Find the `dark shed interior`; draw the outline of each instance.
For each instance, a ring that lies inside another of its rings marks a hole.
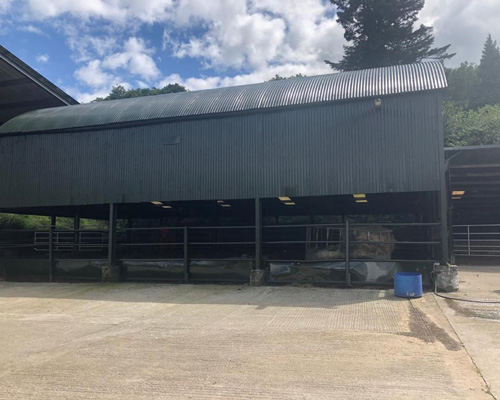
[[[452,198],[450,215],[453,226],[453,248],[459,262],[472,264],[489,263],[498,263],[500,257],[500,146],[496,145],[488,146],[475,146],[447,148],[445,152],[448,167],[449,193]]]

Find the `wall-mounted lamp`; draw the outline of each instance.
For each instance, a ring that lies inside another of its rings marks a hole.
[[[382,100],[379,98],[378,98],[374,100],[374,103],[375,109],[380,110],[382,106]]]

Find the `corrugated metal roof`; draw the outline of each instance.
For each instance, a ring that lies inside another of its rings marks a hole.
[[[78,102],[65,93],[60,89],[27,65],[21,60],[0,45],[0,125],[16,116],[26,113],[33,110],[79,104]]]
[[[301,78],[206,90],[103,102],[33,111],[14,118],[0,127],[0,134],[60,130],[120,123],[205,115],[308,104],[397,94],[446,88],[447,84],[444,69],[439,61],[420,63]]]

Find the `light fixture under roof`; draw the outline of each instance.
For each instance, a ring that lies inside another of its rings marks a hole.
[[[291,198],[289,197],[283,196],[285,197],[278,197],[279,200],[283,202],[291,202]]]
[[[228,208],[232,206],[229,204],[221,204],[221,207]]]
[[[457,197],[459,196],[455,197],[452,197],[452,200],[460,200],[463,198],[461,197]]]
[[[452,196],[460,196],[460,197],[465,195],[465,191],[461,190],[457,190],[452,192]]]
[[[166,209],[170,209],[173,207],[169,205],[163,205],[162,208]]]
[[[290,206],[295,206],[296,203],[295,202],[287,201],[289,202],[284,202],[285,205]]]
[[[223,204],[224,202],[224,200],[217,200],[218,205],[219,204]]]
[[[364,194],[353,194],[353,197],[356,199],[365,199],[366,197],[366,195]]]
[[[357,202],[355,203],[366,203],[369,201],[365,199],[360,199],[355,201]]]
[[[151,204],[158,205],[162,205],[164,204],[160,201],[151,201]]]

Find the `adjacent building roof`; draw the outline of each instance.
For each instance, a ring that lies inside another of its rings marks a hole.
[[[0,134],[63,130],[121,123],[158,120],[236,112],[329,102],[441,89],[447,86],[444,68],[440,62],[425,62],[413,64],[325,75],[268,82],[257,84],[129,99],[110,101],[33,111],[17,117],[0,127]]]
[[[0,125],[16,116],[34,110],[44,108],[65,106],[78,104],[77,101],[50,82],[3,47],[0,45]]]

